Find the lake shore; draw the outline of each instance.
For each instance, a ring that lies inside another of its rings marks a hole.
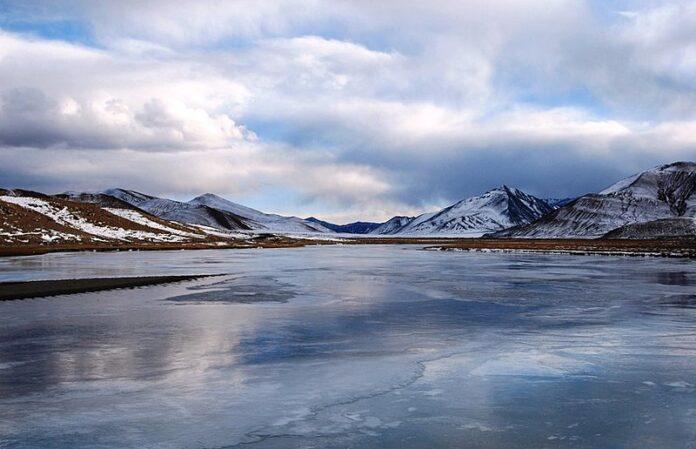
[[[331,238],[292,237],[268,234],[259,236],[248,240],[231,240],[227,242],[203,243],[113,243],[83,245],[77,244],[0,246],[0,257],[37,255],[58,252],[68,252],[91,251],[97,252],[120,251],[149,251],[217,249],[284,248],[302,247],[316,245],[407,245],[424,245],[424,249],[450,251],[468,251],[545,252],[551,252],[559,254],[598,254],[696,258],[696,238],[669,238],[644,240],[630,239],[541,239],[428,237],[371,237],[339,235]]]
[[[433,245],[426,248],[432,250],[455,251],[499,252],[547,253],[559,254],[588,255],[613,255],[671,257],[692,258],[696,257],[696,239],[673,238],[667,239],[636,240],[630,239],[499,239],[464,239],[442,245]]]

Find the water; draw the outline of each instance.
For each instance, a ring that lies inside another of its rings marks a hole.
[[[0,280],[204,273],[224,276],[170,285],[0,303],[0,448],[378,448],[696,448],[696,263],[684,260],[610,257],[448,253],[430,252],[407,246],[334,246],[293,249],[60,254],[0,260]]]

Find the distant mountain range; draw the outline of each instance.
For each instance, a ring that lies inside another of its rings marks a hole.
[[[416,217],[396,217],[371,232],[375,234],[398,235],[404,236],[413,235],[423,236],[428,235],[443,235],[477,237],[485,233],[501,230],[517,225],[529,223],[552,211],[553,207],[543,200],[525,193],[517,189],[503,185],[499,188],[493,189],[480,196],[473,197],[460,201],[437,212],[423,214]]]
[[[142,243],[152,244],[183,243],[214,244],[222,238],[239,238],[240,234],[222,233],[211,227],[191,225],[160,219],[117,198],[103,194],[65,194],[53,196],[24,190],[0,190],[0,246],[69,245],[76,247],[87,245]]]
[[[214,194],[208,193],[197,197],[187,202],[183,202],[146,195],[138,192],[118,188],[104,191],[104,194],[114,197],[154,215],[164,219],[185,223],[198,224],[226,230],[250,230],[283,233],[331,232],[332,231],[320,225],[295,217],[288,217],[272,214],[266,214],[257,210],[232,202]]]
[[[503,185],[478,196],[465,199],[440,210],[413,217],[397,216],[383,223],[357,222],[341,225],[331,223],[312,217],[306,219],[264,213],[210,193],[204,194],[189,201],[179,201],[157,197],[131,190],[115,188],[96,193],[77,192],[49,195],[23,190],[0,190],[0,243],[50,243],[56,241],[132,241],[172,242],[201,239],[207,240],[262,233],[281,234],[364,234],[372,236],[441,236],[513,238],[588,238],[601,237],[641,239],[675,236],[696,236],[696,162],[677,162],[650,169],[627,178],[598,193],[592,193],[573,199],[541,199],[515,188]]]
[[[380,223],[359,221],[341,225],[335,224],[318,219],[314,217],[310,217],[305,220],[307,221],[316,223],[337,233],[356,234],[368,234],[383,224]]]
[[[614,237],[643,238],[668,236],[693,236],[693,222],[696,217],[696,162],[676,162],[651,169],[626,178],[596,194],[587,194],[574,200],[533,222],[490,234],[491,237],[521,237],[544,238],[584,237]]]

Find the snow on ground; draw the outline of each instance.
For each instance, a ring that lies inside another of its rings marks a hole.
[[[205,194],[191,200],[188,204],[203,205],[219,210],[231,213],[253,223],[248,223],[254,230],[271,232],[276,233],[301,233],[312,232],[331,233],[334,232],[317,223],[307,221],[297,217],[288,217],[275,214],[267,214],[257,210],[238,204],[216,195],[212,194]]]
[[[60,224],[72,227],[89,234],[104,238],[124,241],[128,241],[129,239],[159,241],[164,242],[176,242],[185,240],[182,236],[124,229],[115,227],[96,224],[90,222],[71,211],[66,207],[57,207],[46,201],[38,198],[28,197],[0,196],[0,200],[20,206],[39,213],[48,217]]]
[[[164,231],[180,236],[194,238],[204,238],[204,236],[169,227],[149,219],[140,213],[134,210],[113,208],[103,208],[108,212],[133,222],[147,227]]]
[[[4,229],[0,228],[0,241],[7,243],[19,242],[28,243],[27,237],[36,236],[40,237],[42,241],[49,243],[60,240],[71,241],[80,241],[83,239],[79,236],[74,234],[65,233],[54,230],[49,230],[37,228],[33,231],[25,232],[18,230],[8,232]]]

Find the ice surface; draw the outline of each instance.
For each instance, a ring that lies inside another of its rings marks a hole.
[[[223,276],[170,285],[0,303],[0,448],[217,448],[221,447],[326,448],[689,448],[696,439],[696,267],[691,261],[667,259],[421,251],[418,246],[381,246],[375,245],[266,250],[228,250],[60,254],[0,259],[0,280],[200,273],[215,273]]]

